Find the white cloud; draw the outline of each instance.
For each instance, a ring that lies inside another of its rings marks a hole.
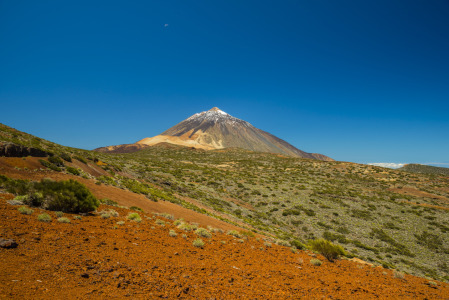
[[[170,25],[166,23],[165,25],[164,23],[164,27],[168,27]]]
[[[396,169],[404,166],[406,164],[404,163],[366,163],[369,165],[377,166],[382,167]]]

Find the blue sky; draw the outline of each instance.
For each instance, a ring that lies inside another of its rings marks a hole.
[[[322,0],[306,1],[190,1],[0,1],[0,122],[18,129],[61,144],[87,149],[116,144],[129,143],[158,134],[193,114],[216,106],[227,112],[279,137],[305,151],[322,153],[338,160],[364,162],[449,162],[449,0],[418,1],[411,0],[345,1]]]

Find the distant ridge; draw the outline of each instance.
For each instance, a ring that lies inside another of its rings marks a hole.
[[[312,153],[308,153],[298,149],[287,142],[269,133],[257,128],[245,121],[234,117],[216,107],[206,111],[197,113],[165,131],[160,135],[149,138],[145,138],[133,144],[103,147],[94,150],[102,152],[132,152],[137,151],[147,146],[152,146],[161,143],[168,143],[207,150],[229,148],[239,148],[259,152],[265,152],[281,154],[289,156],[329,161],[334,160],[322,154]]]
[[[418,164],[407,164],[397,170],[399,170],[416,173],[429,174],[447,176],[449,176],[449,168],[424,165]]]

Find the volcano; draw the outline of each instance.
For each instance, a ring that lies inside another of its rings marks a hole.
[[[330,161],[334,160],[324,155],[315,153],[308,153],[298,149],[287,142],[269,133],[255,127],[248,122],[234,117],[216,107],[205,112],[197,113],[165,131],[157,136],[143,139],[134,144],[103,147],[95,150],[105,152],[115,152],[120,153],[137,151],[144,148],[162,143],[172,144],[191,147],[208,150],[230,148],[239,148],[257,152],[266,152],[280,154],[288,156]]]

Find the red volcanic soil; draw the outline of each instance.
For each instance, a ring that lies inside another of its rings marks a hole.
[[[0,297],[5,299],[76,298],[119,298],[128,297],[146,299],[164,298],[203,299],[262,299],[309,298],[314,299],[323,297],[335,299],[449,299],[449,285],[439,282],[434,287],[426,279],[405,275],[404,279],[394,278],[393,271],[342,260],[330,263],[318,254],[317,258],[324,262],[321,266],[313,266],[310,262],[314,255],[303,251],[294,254],[289,248],[276,245],[267,246],[264,241],[253,238],[242,240],[220,233],[213,233],[212,238],[202,238],[205,243],[204,248],[196,248],[191,243],[199,237],[192,232],[185,232],[177,228],[167,219],[149,214],[140,213],[143,219],[141,223],[127,220],[129,210],[116,208],[120,216],[104,219],[97,215],[83,216],[81,220],[75,220],[73,215],[65,214],[72,222],[68,224],[57,222],[53,212],[48,212],[54,219],[49,223],[38,222],[37,217],[42,211],[36,208],[31,216],[20,214],[16,207],[5,202],[14,197],[9,194],[0,194],[0,238],[13,239],[19,244],[15,249],[0,248]],[[177,237],[169,237],[169,229],[177,231]],[[166,221],[165,226],[157,225],[156,219]],[[99,210],[112,208],[103,205]],[[117,221],[124,221],[124,225],[117,225]]]
[[[177,218],[181,217],[188,221],[208,225],[226,230],[241,229],[233,225],[207,216],[166,201],[153,202],[144,196],[129,191],[106,185],[97,185],[94,180],[81,178],[81,177],[48,170],[41,170],[42,166],[39,162],[39,158],[28,157],[24,158],[0,157],[0,173],[14,179],[40,180],[44,178],[49,178],[55,180],[63,180],[74,179],[86,185],[96,197],[100,199],[107,198],[117,202],[119,205],[129,207],[136,206],[147,212],[168,213],[173,215]],[[105,170],[90,164],[86,168],[95,174],[99,174]],[[199,204],[195,201],[190,201],[197,205]],[[187,201],[187,198],[182,198]]]
[[[201,238],[205,243],[204,248],[197,248],[191,243],[199,237],[193,232],[186,232],[173,225],[173,221],[154,215],[149,206],[141,216],[143,221],[139,223],[126,219],[131,210],[102,205],[97,211],[114,208],[120,216],[104,219],[98,215],[83,216],[81,220],[75,219],[75,215],[65,214],[72,223],[57,223],[54,212],[47,212],[53,217],[50,223],[39,222],[36,216],[45,211],[35,208],[31,215],[19,214],[18,207],[7,203],[14,195],[1,192],[0,197],[0,239],[14,239],[19,247],[11,249],[0,248],[0,299],[104,299],[108,298],[155,299],[161,298],[170,299],[315,299],[319,298],[346,299],[449,299],[449,284],[429,281],[425,279],[407,275],[403,278],[396,278],[391,270],[360,264],[346,260],[329,262],[320,255],[302,251],[293,254],[290,248],[267,243],[261,239],[252,238],[240,239],[215,231],[210,238]],[[93,184],[91,188],[94,193],[105,193],[115,190]],[[203,216],[201,227],[213,226],[214,219]],[[324,263],[320,266],[313,266],[310,261],[317,258]],[[50,173],[46,175],[64,178],[69,175]],[[178,236],[170,237],[169,230],[174,230]],[[11,172],[8,176],[22,177]],[[183,210],[175,217],[183,217]],[[125,196],[117,192],[114,197]],[[0,169],[0,175],[8,168]],[[165,225],[161,226],[159,220],[163,220]]]

